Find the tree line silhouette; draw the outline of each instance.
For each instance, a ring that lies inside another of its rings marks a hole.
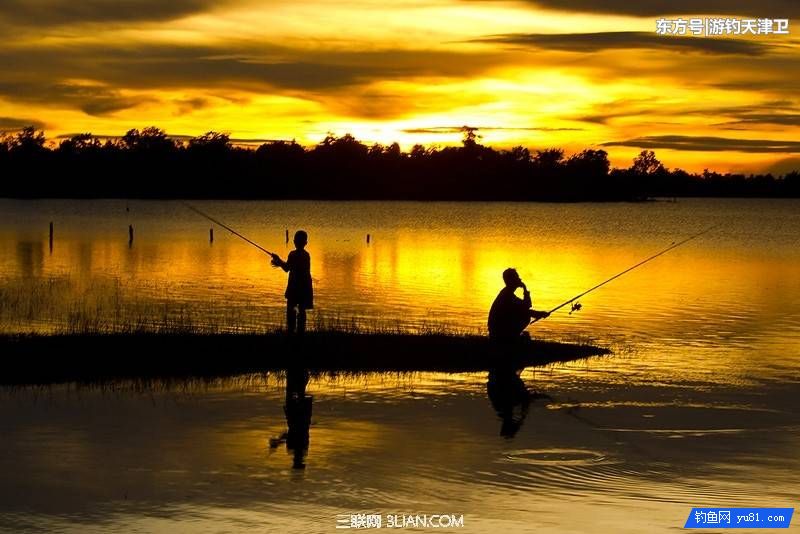
[[[355,199],[442,200],[542,200],[553,201],[614,200],[642,200],[654,197],[702,196],[741,197],[800,197],[800,174],[796,171],[781,176],[724,174],[708,171],[698,174],[664,168],[651,150],[642,151],[628,168],[612,169],[605,150],[587,149],[567,157],[562,149],[552,148],[532,152],[522,146],[501,150],[480,144],[476,128],[464,127],[462,146],[438,148],[416,145],[406,153],[397,144],[368,146],[348,134],[340,137],[330,134],[315,146],[306,148],[293,141],[271,141],[254,148],[237,146],[226,133],[211,132],[186,140],[173,140],[160,128],[132,129],[120,138],[103,140],[87,133],[61,140],[57,146],[49,147],[43,132],[29,126],[15,133],[0,135],[0,197],[120,198]]]

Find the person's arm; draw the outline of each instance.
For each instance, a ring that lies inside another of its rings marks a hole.
[[[549,313],[545,311],[532,310],[532,301],[530,293],[524,283],[520,283],[523,290],[523,301],[526,307],[530,312],[531,318],[536,319],[542,319],[548,317]]]
[[[284,261],[276,254],[271,254],[272,259],[271,264],[273,267],[280,268],[287,272],[290,270],[289,261]]]
[[[532,310],[530,310],[532,319],[538,319],[536,320],[543,319],[549,317],[550,313],[546,311]]]
[[[523,302],[527,309],[530,309],[532,306],[532,302],[530,293],[524,283],[520,282],[520,287],[522,288],[523,292]]]

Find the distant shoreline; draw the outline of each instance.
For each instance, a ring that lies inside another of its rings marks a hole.
[[[418,144],[405,153],[397,143],[366,145],[350,135],[330,136],[311,148],[284,141],[265,143],[254,149],[234,146],[227,135],[213,132],[184,141],[172,139],[163,131],[154,127],[130,131],[118,139],[104,141],[87,133],[62,140],[58,147],[48,148],[44,133],[28,127],[13,135],[0,136],[0,173],[9,178],[0,182],[0,198],[67,198],[329,200],[502,201],[582,202],[635,201],[666,197],[800,198],[800,172],[796,171],[777,176],[772,174],[690,173],[679,168],[667,169],[651,150],[642,150],[628,168],[612,168],[607,151],[591,147],[570,155],[557,147],[533,150],[520,146],[502,150],[480,144],[474,129],[465,128],[462,147],[426,147]]]

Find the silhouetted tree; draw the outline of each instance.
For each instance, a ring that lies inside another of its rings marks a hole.
[[[650,175],[663,172],[665,169],[661,162],[656,158],[655,153],[651,150],[644,150],[634,159],[630,170],[635,173],[641,175]]]
[[[564,157],[564,153],[563,149],[551,148],[550,149],[540,150],[537,151],[533,159],[534,163],[541,169],[552,169],[562,164]]]
[[[462,126],[461,130],[463,134],[462,143],[464,148],[470,148],[474,147],[478,144],[478,140],[480,136],[477,134],[478,128],[466,126]]]
[[[59,145],[58,150],[60,152],[68,154],[80,154],[89,151],[95,151],[101,149],[102,145],[101,141],[90,133],[84,133],[75,135],[68,139],[63,140]]]
[[[528,164],[531,160],[531,155],[529,149],[521,146],[515,146],[507,153],[511,160],[515,162],[523,163]]]
[[[556,199],[560,197],[562,188],[561,184],[563,180],[562,176],[565,169],[564,160],[564,151],[556,148],[550,148],[542,150],[537,150],[532,159],[532,174],[536,179],[536,191],[529,195],[533,198],[542,197],[549,199]]]
[[[45,150],[44,146],[46,139],[43,131],[37,131],[34,126],[28,126],[19,131],[18,133],[10,138],[9,151],[17,155],[32,156],[41,155]]]
[[[791,196],[796,197],[800,196],[800,172],[796,171],[793,171],[785,175],[784,180],[784,194],[787,196]]]
[[[167,133],[157,127],[151,126],[140,131],[136,129],[129,130],[121,139],[123,147],[129,150],[147,152],[157,152],[166,153],[176,148],[175,142],[168,138]]]
[[[421,160],[425,158],[432,153],[421,144],[415,144],[412,148],[410,152],[410,158],[417,160]]]
[[[384,155],[390,160],[396,161],[402,158],[402,154],[400,146],[397,142],[395,142],[388,146],[384,148]]]
[[[215,153],[228,151],[231,147],[230,140],[230,136],[227,134],[210,131],[200,136],[189,139],[188,146],[188,150],[196,150],[202,152],[213,152]]]
[[[16,133],[0,135],[0,196],[187,198],[313,198],[467,200],[636,200],[659,196],[800,196],[800,174],[796,171],[781,177],[763,175],[723,174],[707,170],[698,176],[679,169],[667,170],[650,150],[642,151],[629,168],[611,170],[606,151],[587,149],[565,158],[563,150],[556,148],[540,149],[533,154],[524,146],[501,150],[480,144],[476,128],[464,127],[462,145],[439,148],[416,145],[404,153],[398,144],[366,146],[349,134],[340,137],[330,134],[308,150],[294,141],[265,142],[255,150],[235,145],[227,134],[212,131],[179,144],[157,127],[129,130],[122,138],[103,141],[85,132],[61,141],[57,148],[48,148],[44,133],[30,126]]]
[[[596,178],[603,177],[609,173],[610,165],[607,152],[603,150],[586,149],[572,156],[568,159],[566,165],[574,170],[585,172],[587,176],[592,176]]]

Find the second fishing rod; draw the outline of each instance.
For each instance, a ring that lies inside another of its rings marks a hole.
[[[566,306],[575,302],[582,297],[596,290],[614,280],[634,270],[674,249],[691,241],[705,234],[718,227],[718,225],[714,225],[702,231],[688,237],[680,241],[671,243],[668,247],[650,256],[602,282],[565,301],[548,311],[548,316],[558,310]],[[580,304],[574,304],[571,311],[576,311],[580,310]],[[537,322],[545,317],[532,320],[530,324]]]

